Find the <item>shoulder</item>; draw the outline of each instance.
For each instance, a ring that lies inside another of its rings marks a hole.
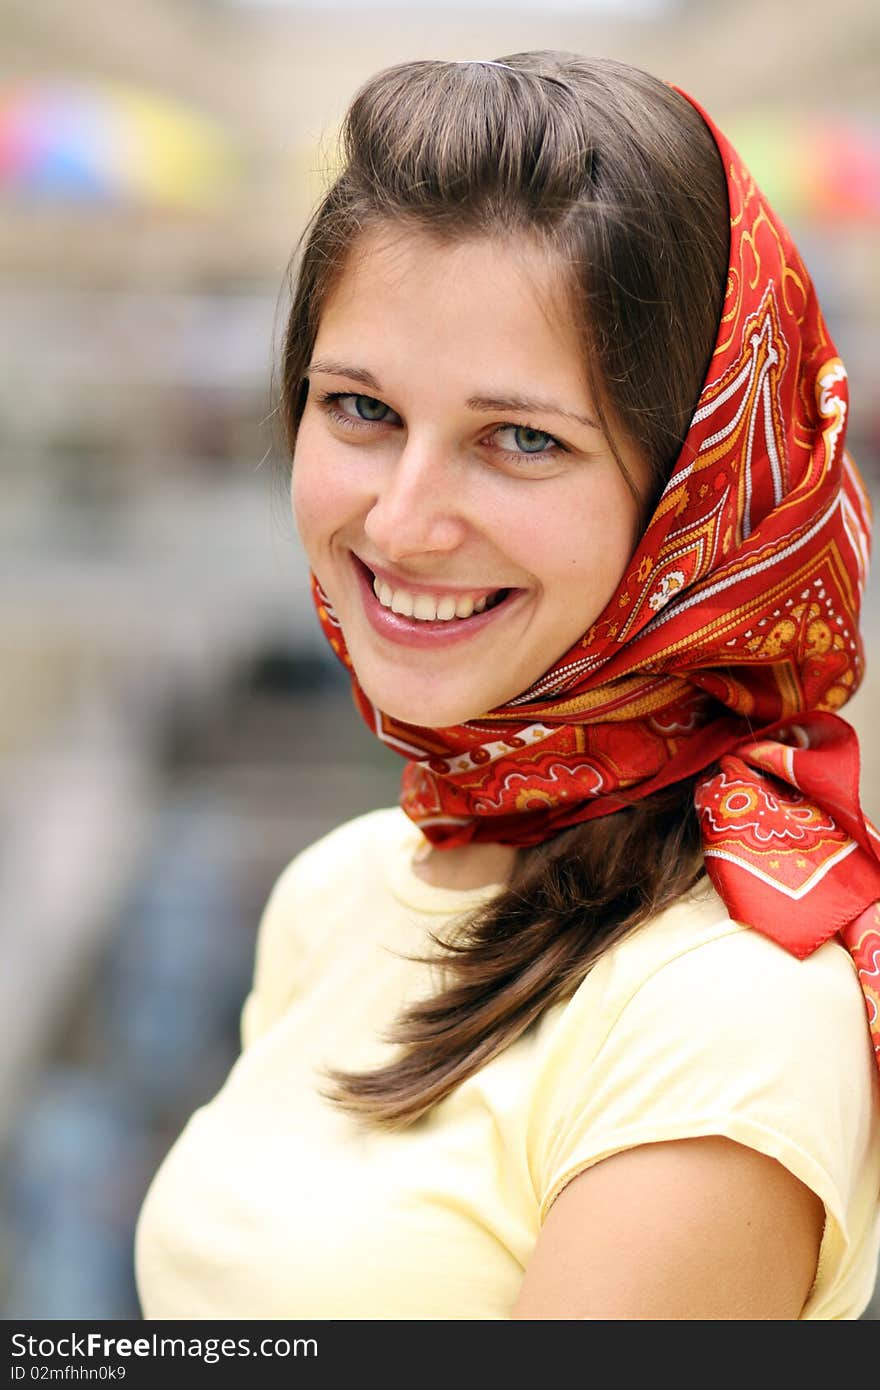
[[[641,1022],[660,1009],[666,1028],[674,1032],[697,1027],[708,1034],[723,1034],[727,1027],[740,1030],[745,1019],[761,1024],[763,1038],[768,1042],[783,1033],[796,1036],[820,1028],[835,1034],[850,1033],[857,1048],[867,1047],[864,999],[851,955],[836,938],[806,958],[799,959],[747,924],[732,919],[709,883],[704,880],[689,894],[644,924],[611,949],[598,964],[596,981],[584,983],[588,993],[601,992],[607,1026],[623,1025],[628,1015]]]
[[[333,892],[345,885],[352,887],[364,871],[372,871],[389,854],[400,839],[406,818],[398,806],[374,810],[357,816],[332,829],[295,854],[279,874],[270,891],[264,912],[262,926],[267,918],[278,916],[294,901],[301,903],[307,897]]]
[[[377,873],[403,832],[403,812],[396,806],[359,815],[331,830],[297,853],[280,872],[270,891],[257,926],[253,985],[242,1012],[242,1036],[245,1047],[281,1015],[296,991],[305,987],[317,965],[320,953],[331,948],[334,930],[375,897]]]
[[[636,1154],[651,1184],[657,1182],[662,1153],[668,1152],[679,1174],[691,1171],[680,1159],[699,1165],[705,1152],[713,1159],[706,1171],[723,1185],[738,1171],[747,1189],[755,1173],[768,1175],[768,1211],[776,1200],[773,1167],[756,1167],[745,1150],[775,1161],[821,1202],[825,1215],[819,1273],[805,1316],[852,1316],[868,1302],[875,1272],[880,1151],[880,1085],[869,1035],[864,997],[850,953],[834,939],[802,961],[750,927],[732,920],[710,887],[687,896],[608,950],[572,997],[555,1009],[542,1038],[540,1075],[530,1102],[530,1157],[543,1223],[558,1197],[575,1177],[615,1159],[605,1173],[631,1178],[630,1166],[617,1164],[616,1155]],[[580,1189],[609,1198],[601,1184]],[[701,1146],[681,1149],[682,1140],[701,1140]]]
[[[280,873],[270,891],[258,928],[258,953],[270,949],[278,937],[291,931],[296,921],[308,920],[318,914],[323,917],[330,905],[339,910],[346,899],[356,900],[374,896],[377,875],[405,832],[406,817],[399,807],[388,807],[362,814],[343,823],[319,838],[295,855]]]
[[[675,904],[606,953],[575,994],[559,1010],[546,1041],[538,1112],[544,1158],[545,1211],[572,1169],[638,1143],[717,1133],[751,1145],[782,1161],[832,1204],[843,1222],[839,1194],[852,1190],[859,1166],[880,1161],[880,1096],[863,995],[851,956],[841,944],[832,940],[802,961],[756,931],[731,919],[712,889],[704,889]]]

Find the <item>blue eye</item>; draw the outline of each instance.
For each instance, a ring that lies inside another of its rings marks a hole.
[[[525,453],[542,452],[554,441],[553,436],[548,433],[525,426],[516,426],[514,436],[517,444]]]
[[[396,416],[389,406],[376,398],[361,394],[341,392],[328,392],[317,395],[316,400],[333,420],[339,425],[349,430],[357,430],[360,423],[389,423],[389,417]],[[350,413],[353,404],[354,413]]]
[[[389,407],[378,399],[363,395],[352,396],[358,416],[369,421],[376,421],[384,418],[384,412],[388,411]]]
[[[316,397],[317,402],[337,425],[348,431],[359,431],[361,425],[403,423],[394,410],[381,400],[364,394],[337,391],[321,393]],[[569,449],[550,433],[530,426],[511,424],[498,425],[491,433],[491,438],[496,442],[501,435],[512,434],[514,447],[508,447],[495,442],[492,446],[510,463],[532,460],[548,461],[561,454],[567,454]]]
[[[512,434],[515,447],[511,448],[504,445],[496,445],[499,451],[515,459],[539,458],[568,451],[552,434],[528,426],[508,424],[499,427],[494,431],[496,438],[505,434]]]

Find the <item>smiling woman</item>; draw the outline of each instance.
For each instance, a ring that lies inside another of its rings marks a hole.
[[[147,1318],[857,1318],[871,1297],[880,1235],[880,1078],[875,1063],[880,975],[880,840],[859,809],[856,738],[836,712],[862,679],[858,610],[867,552],[867,505],[845,443],[846,379],[799,255],[730,144],[692,99],[630,66],[568,54],[528,53],[483,63],[411,62],[376,74],[355,98],[345,123],[345,163],[305,234],[285,341],[281,406],[292,458],[293,502],[322,631],[350,674],[356,707],[385,746],[406,758],[399,803],[344,824],[293,860],[272,890],[260,926],[254,981],[242,1013],[242,1054],[220,1093],[194,1116],[155,1178],[138,1223],[137,1272]]]
[[[363,238],[325,306],[308,372],[309,389],[294,447],[293,492],[297,523],[312,567],[338,616],[360,684],[373,703],[395,719],[435,727],[461,724],[513,699],[564,654],[606,606],[637,543],[641,509],[599,427],[583,376],[581,347],[545,255],[527,244],[510,248],[486,238],[447,245],[418,232],[401,245],[392,232]],[[624,444],[627,471],[644,502],[650,489],[650,468],[635,445]],[[374,397],[344,390],[369,383]]]

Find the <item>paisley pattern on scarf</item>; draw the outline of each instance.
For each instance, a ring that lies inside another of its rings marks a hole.
[[[708,873],[731,914],[803,957],[838,932],[853,955],[864,990],[880,1065],[880,838],[860,810],[857,742],[852,728],[835,714],[861,683],[864,657],[858,617],[868,562],[870,509],[861,479],[845,448],[848,401],[846,377],[799,254],[732,146],[696,103],[716,141],[727,176],[731,226],[730,269],[714,353],[683,449],[618,589],[596,622],[537,682],[508,703],[458,727],[431,729],[400,723],[373,706],[356,680],[337,618],[314,575],[313,596],[325,635],[351,674],[355,704],[375,736],[406,758],[400,804],[433,843],[446,848],[482,840],[529,846],[716,764],[696,791]]]

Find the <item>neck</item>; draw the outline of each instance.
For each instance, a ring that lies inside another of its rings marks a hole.
[[[413,870],[419,878],[433,886],[458,890],[476,889],[498,883],[507,883],[515,865],[516,847],[492,843],[479,843],[443,850],[430,845],[423,846],[413,860]]]

